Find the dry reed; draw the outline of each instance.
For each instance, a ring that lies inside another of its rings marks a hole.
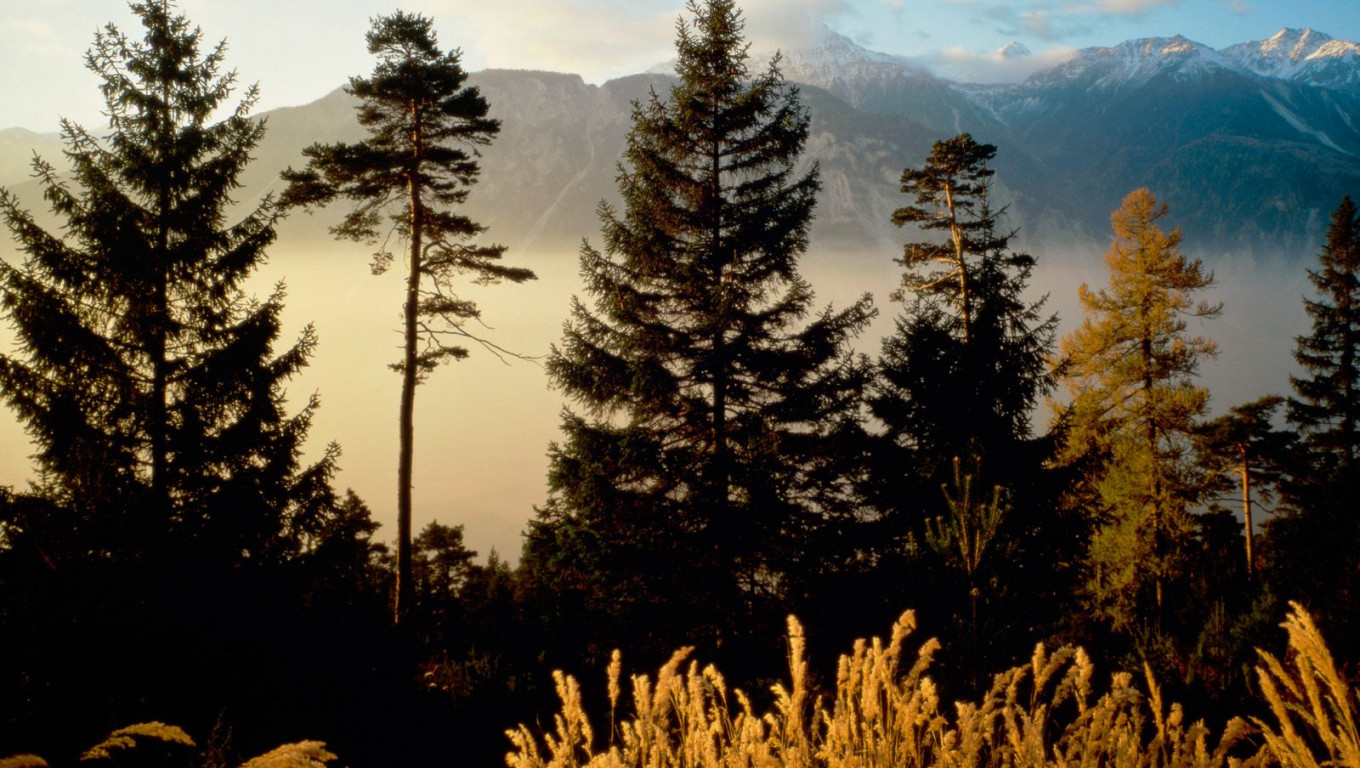
[[[96,765],[156,765],[182,762],[167,759],[167,755],[174,751],[188,755],[197,746],[193,739],[179,727],[158,722],[148,722],[135,724],[113,731],[98,744],[85,751],[80,758],[81,762]],[[239,768],[327,768],[327,763],[337,758],[327,750],[322,742],[305,741],[291,744],[286,744],[246,762]],[[48,768],[48,763],[36,755],[22,754],[0,759],[0,768]]]
[[[1094,665],[1082,649],[1065,647],[1053,652],[1038,645],[1030,662],[998,675],[981,701],[944,706],[928,671],[938,643],[929,639],[909,662],[904,657],[904,642],[916,625],[912,612],[901,616],[888,639],[858,640],[850,654],[840,658],[834,695],[828,703],[812,697],[808,689],[804,633],[796,619],[789,619],[790,681],[774,687],[774,703],[769,713],[757,714],[740,690],[729,690],[717,670],[688,660],[689,648],[678,652],[655,676],[632,676],[632,716],[618,717],[620,662],[617,653],[609,665],[610,729],[606,745],[598,749],[574,679],[559,672],[554,675],[563,709],[555,716],[556,731],[538,738],[524,726],[508,733],[514,750],[506,756],[510,768],[1045,768],[1246,768],[1279,764],[1288,768],[1360,767],[1360,742],[1356,693],[1343,682],[1321,637],[1304,610],[1295,603],[1286,623],[1290,650],[1288,666],[1263,652],[1257,676],[1277,723],[1232,719],[1216,743],[1203,721],[1190,721],[1179,704],[1167,704],[1150,672],[1145,667],[1141,690],[1132,674],[1117,672],[1101,695],[1093,694]]]

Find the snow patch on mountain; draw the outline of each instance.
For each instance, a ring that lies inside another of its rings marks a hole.
[[[1261,95],[1278,115],[1279,115],[1296,130],[1306,135],[1311,136],[1329,148],[1347,155],[1354,154],[1339,146],[1325,133],[1308,125],[1304,120],[1273,95],[1263,90]]]

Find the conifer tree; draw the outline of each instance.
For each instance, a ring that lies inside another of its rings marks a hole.
[[[1165,232],[1156,224],[1169,212],[1146,188],[1131,192],[1111,217],[1115,237],[1105,258],[1111,277],[1107,288],[1093,291],[1083,284],[1079,296],[1086,314],[1081,326],[1062,340],[1060,372],[1072,399],[1057,415],[1066,422],[1066,458],[1096,451],[1103,460],[1098,470],[1083,483],[1099,523],[1089,552],[1090,590],[1100,612],[1118,629],[1160,616],[1164,582],[1177,573],[1193,531],[1189,511],[1205,486],[1190,455],[1192,431],[1207,410],[1208,390],[1194,383],[1200,360],[1217,352],[1215,342],[1189,333],[1187,318],[1216,318],[1222,307],[1192,298],[1214,282],[1198,260],[1190,261],[1180,253],[1180,230]]]
[[[1307,272],[1319,298],[1305,300],[1305,308],[1313,324],[1312,334],[1297,338],[1295,358],[1305,375],[1290,377],[1296,396],[1289,399],[1289,417],[1322,462],[1326,472],[1353,477],[1360,472],[1360,215],[1350,197],[1346,195],[1333,214],[1326,242],[1318,258],[1318,268]]]
[[[373,264],[374,273],[384,272],[396,256],[385,247],[393,231],[405,241],[406,290],[403,311],[403,357],[393,367],[402,377],[399,423],[397,580],[394,613],[399,624],[412,603],[412,498],[415,388],[442,362],[467,357],[466,341],[478,344],[496,353],[506,352],[475,332],[481,310],[471,301],[458,297],[456,279],[467,274],[480,284],[534,279],[531,270],[503,265],[504,246],[470,243],[485,228],[451,209],[465,201],[480,172],[476,148],[487,145],[500,129],[499,121],[487,117],[489,106],[476,87],[468,86],[458,51],[441,52],[431,19],[401,12],[375,19],[366,37],[369,52],[379,59],[370,78],[351,77],[347,91],[359,99],[358,118],[371,136],[355,144],[312,145],[303,151],[309,162],[303,171],[286,170],[285,204],[314,208],[344,197],[355,205],[332,231],[337,237],[381,244]]]
[[[138,42],[111,25],[98,33],[85,61],[100,76],[109,122],[107,135],[63,120],[62,131],[73,169],[69,181],[42,159],[34,167],[63,232],[50,232],[8,192],[0,193],[0,213],[26,257],[22,265],[0,263],[0,305],[19,342],[17,353],[0,355],[0,393],[20,417],[37,446],[40,491],[74,516],[68,524],[83,540],[86,553],[131,556],[151,550],[193,559],[210,550],[225,561],[280,555],[289,519],[315,503],[330,504],[330,456],[308,471],[299,467],[299,454],[315,402],[286,416],[282,385],[306,363],[315,341],[310,327],[280,355],[272,349],[281,329],[282,286],[261,303],[248,298],[242,288],[274,239],[280,209],[268,197],[230,224],[238,180],[265,128],[246,117],[258,94],[253,86],[222,122],[209,123],[233,94],[235,74],[220,74],[224,45],[200,52],[200,34],[164,0],[133,4],[146,33]]]
[[[552,352],[547,366],[554,383],[584,411],[564,413],[564,440],[550,449],[550,499],[531,526],[525,562],[579,624],[592,622],[600,643],[630,635],[629,646],[668,650],[679,641],[715,647],[777,621],[834,558],[827,552],[846,538],[855,507],[850,475],[838,458],[852,446],[866,366],[846,345],[873,315],[867,296],[846,311],[824,310],[806,323],[814,299],[798,273],[819,184],[817,170],[796,170],[810,124],[797,95],[773,63],[763,73],[751,73],[740,13],[731,0],[708,0],[687,5],[693,20],[677,24],[678,80],[665,100],[655,93],[635,107],[619,178],[624,211],[600,204],[604,252],[586,244],[581,251],[582,272],[592,304],[575,299],[562,341]]]
[[[1286,598],[1304,601],[1345,647],[1356,647],[1360,640],[1360,621],[1354,609],[1360,594],[1360,518],[1355,501],[1360,494],[1360,214],[1348,195],[1335,210],[1316,268],[1307,272],[1316,291],[1316,298],[1305,298],[1305,308],[1312,321],[1312,333],[1296,339],[1295,358],[1302,371],[1290,379],[1295,393],[1288,401],[1288,419],[1299,434],[1299,448],[1287,471],[1284,494],[1289,510],[1268,527],[1272,543],[1271,584]]]
[[[1255,539],[1254,501],[1257,495],[1269,500],[1280,480],[1280,473],[1288,452],[1294,447],[1294,434],[1274,428],[1272,420],[1285,402],[1281,396],[1269,395],[1248,403],[1230,408],[1229,412],[1203,425],[1200,432],[1197,450],[1210,475],[1218,478],[1218,484],[1224,484],[1224,476],[1233,475],[1237,482],[1229,484],[1239,491],[1242,507],[1246,570],[1249,577],[1257,571]]]
[[[1056,534],[1043,464],[1051,452],[1045,440],[1032,435],[1029,416],[1038,398],[1050,392],[1053,382],[1046,360],[1054,340],[1056,317],[1043,314],[1044,299],[1031,302],[1024,297],[1035,259],[1010,249],[1012,233],[999,229],[1004,210],[992,207],[991,192],[995,146],[978,143],[966,133],[935,143],[923,166],[904,170],[900,188],[911,202],[893,214],[897,226],[914,225],[925,239],[909,242],[896,262],[904,268],[900,285],[891,298],[906,305],[892,334],[885,338],[870,402],[885,431],[875,451],[870,495],[883,520],[883,563],[898,558],[909,571],[895,579],[906,584],[923,578],[915,542],[934,538],[931,526],[958,517],[950,496],[940,490],[966,482],[982,499],[1005,494],[1013,510],[997,535],[1017,560],[1031,560],[1027,574],[1047,574],[1021,586],[1022,572],[1008,574],[1020,594],[1034,595],[1036,606],[1012,606],[1030,628],[1040,623],[1039,606],[1055,610],[1058,602],[1042,585],[1061,589],[1051,564],[1068,559],[1056,554],[1055,546],[1073,537]],[[937,590],[940,614],[956,611],[965,601],[975,607],[971,615],[957,619],[967,627],[975,676],[982,661],[976,608],[979,597],[992,598],[990,585],[1002,558],[989,557],[968,571],[967,599]],[[999,637],[1004,614],[990,609],[985,615]],[[896,596],[895,600],[929,601],[931,596]],[[1019,646],[1031,645],[1033,638],[1017,638]]]
[[[1054,340],[1056,317],[1042,315],[1043,300],[1031,303],[1022,298],[1035,262],[1033,256],[1009,250],[1011,234],[998,231],[1000,212],[991,208],[989,162],[995,155],[995,146],[976,143],[968,133],[935,144],[922,169],[907,169],[902,176],[902,191],[916,199],[893,214],[895,225],[915,224],[926,233],[942,230],[947,239],[909,242],[898,262],[904,269],[901,285],[891,297],[908,305],[893,334],[885,340],[880,366],[882,381],[874,400],[875,412],[896,441],[916,450],[918,461],[934,461],[932,476],[943,480],[956,456],[990,460],[989,453],[1005,453],[1014,444],[1030,437],[1029,412],[1053,384],[1044,360]]]

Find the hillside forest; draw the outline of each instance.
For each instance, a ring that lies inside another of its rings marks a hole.
[[[1065,336],[1032,275],[1043,254],[1022,253],[994,188],[997,147],[967,133],[940,137],[926,156],[900,158],[898,279],[887,301],[821,305],[801,271],[822,184],[816,164],[803,163],[809,110],[778,64],[755,65],[733,0],[692,0],[676,28],[676,76],[634,103],[614,202],[603,201],[578,253],[582,285],[542,366],[564,403],[546,482],[516,562],[470,550],[462,526],[414,519],[416,410],[423,384],[470,355],[523,358],[497,341],[467,287],[492,285],[511,307],[517,285],[537,278],[463,210],[502,124],[426,16],[402,12],[374,18],[366,37],[375,68],[348,80],[363,138],[310,145],[282,175],[279,194],[243,202],[234,196],[269,123],[250,117],[258,90],[238,87],[224,57],[169,0],[134,3],[143,30],[102,29],[85,59],[101,80],[108,126],[61,125],[65,164],[34,158],[46,212],[0,188],[0,213],[14,247],[0,253],[0,314],[13,343],[0,350],[0,397],[31,439],[34,481],[0,490],[0,768],[96,763],[203,767],[436,764],[537,766],[1360,765],[1360,211],[1343,189],[1307,272],[1309,332],[1296,338],[1291,389],[1213,410],[1199,368],[1217,354],[1214,272],[1184,252],[1175,212],[1149,188],[1131,189],[1111,214],[1104,282],[1080,287],[1081,320]],[[318,402],[284,395],[319,343],[313,328],[284,329],[284,289],[252,296],[246,283],[267,262],[283,218],[321,211],[334,215],[333,236],[371,247],[374,272],[396,271],[404,285],[392,388],[400,388],[395,532],[379,529],[370,500],[336,486],[342,445],[307,450]],[[855,343],[880,313],[892,323],[875,355]],[[437,408],[514,409],[514,403],[452,401]]]

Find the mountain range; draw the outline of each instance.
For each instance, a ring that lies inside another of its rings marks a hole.
[[[1016,84],[959,83],[939,78],[912,60],[868,50],[828,30],[813,47],[784,52],[779,67],[799,86],[814,121],[804,161],[820,163],[823,189],[813,235],[814,250],[894,252],[906,236],[890,225],[890,213],[903,202],[897,183],[903,168],[921,164],[934,141],[965,131],[998,147],[996,189],[1024,246],[1034,250],[1100,250],[1108,239],[1108,215],[1128,191],[1144,185],[1171,205],[1171,221],[1184,226],[1186,249],[1213,256],[1293,261],[1315,254],[1330,214],[1343,194],[1360,192],[1360,47],[1314,31],[1284,29],[1268,39],[1213,49],[1180,36],[1131,40],[1112,47],[1089,48]],[[631,103],[654,90],[665,95],[670,75],[665,64],[645,73],[591,86],[573,74],[492,69],[473,76],[504,125],[498,140],[483,152],[483,174],[467,210],[511,248],[570,249],[598,230],[595,209],[600,200],[614,200],[617,163],[630,122]],[[249,196],[277,186],[277,171],[300,162],[300,149],[310,142],[359,139],[351,98],[339,89],[310,105],[266,112],[271,127],[246,180]],[[25,196],[27,164],[33,148],[49,159],[61,158],[56,136],[12,129],[0,132],[0,183]],[[997,54],[1019,60],[1032,54],[1015,43]]]

